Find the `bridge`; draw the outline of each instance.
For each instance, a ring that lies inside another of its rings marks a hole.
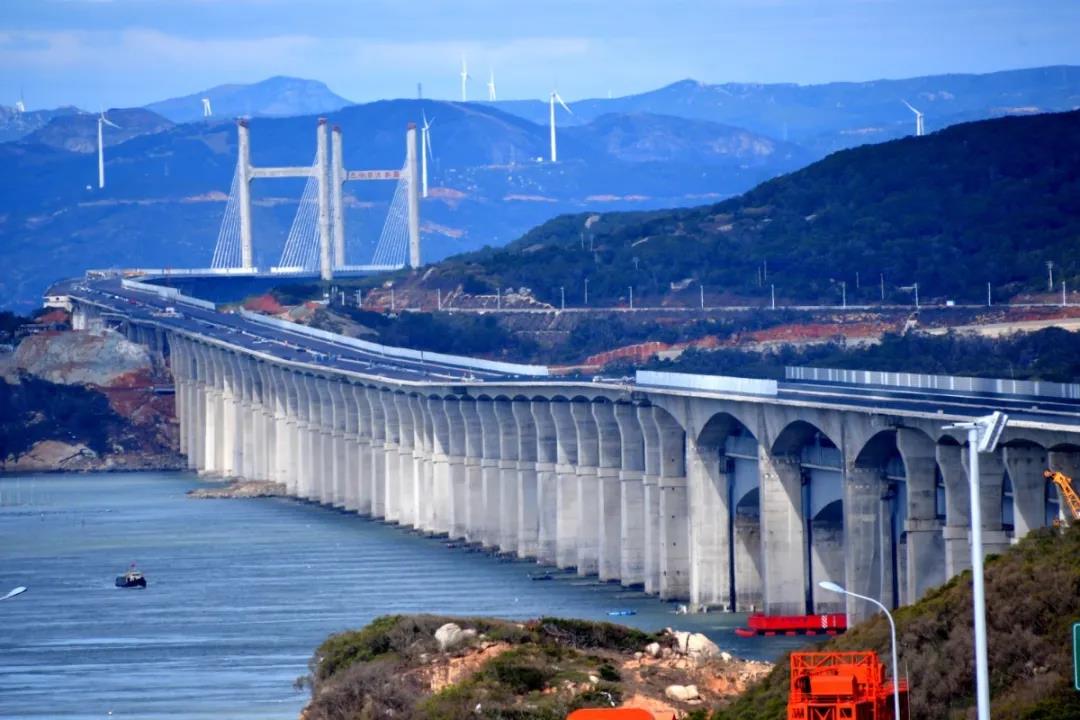
[[[1011,418],[997,450],[979,461],[979,489],[986,552],[995,552],[1060,515],[1058,490],[1042,476],[1045,468],[1080,476],[1080,385],[790,368],[784,382],[639,371],[634,378],[555,377],[543,368],[382,346],[242,311],[232,314],[170,288],[118,278],[88,278],[55,285],[49,297],[72,308],[75,329],[111,326],[149,347],[174,376],[180,444],[191,468],[209,476],[282,482],[292,496],[628,585],[695,607],[789,613],[846,611],[854,620],[872,613],[870,605],[817,588],[826,579],[894,606],[911,602],[969,566],[969,503],[964,434],[944,428],[1001,409]]]

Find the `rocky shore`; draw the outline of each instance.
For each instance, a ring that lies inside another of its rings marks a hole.
[[[188,491],[187,495],[194,498],[203,499],[241,499],[275,497],[281,497],[287,495],[285,485],[281,483],[257,481],[236,480],[224,486],[199,488]]]
[[[771,664],[732,657],[703,634],[666,630],[654,634],[615,624],[551,618],[519,623],[483,618],[450,618],[421,615],[381,617],[361,630],[332,635],[316,652],[310,664],[312,673],[301,682],[311,686],[312,699],[301,715],[302,720],[391,717],[399,719],[476,720],[480,718],[564,718],[572,710],[584,707],[635,707],[650,711],[659,720],[707,714],[726,703],[771,671]]]

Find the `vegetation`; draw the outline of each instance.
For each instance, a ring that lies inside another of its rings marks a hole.
[[[887,299],[909,301],[912,295],[901,288],[918,283],[921,297],[980,302],[990,282],[999,298],[1046,288],[1045,261],[1055,261],[1057,280],[1074,281],[1080,274],[1080,215],[1074,209],[1080,186],[1080,111],[1024,117],[1009,117],[954,126],[926,137],[905,139],[838,152],[802,170],[764,183],[739,197],[704,207],[649,212],[566,215],[542,224],[506,247],[460,255],[441,263],[425,282],[434,285],[462,283],[474,289],[529,286],[540,299],[556,303],[561,287],[578,294],[588,278],[590,302],[607,305],[627,301],[631,285],[637,298],[665,296],[689,280],[686,291],[696,293],[699,283],[708,291],[740,298],[767,298],[772,284],[783,299],[835,303],[845,282],[848,302],[878,302],[883,275]]]
[[[459,720],[518,718],[561,720],[577,707],[608,706],[622,697],[622,680],[612,660],[638,650],[653,641],[669,644],[670,638],[612,624],[544,617],[524,625],[483,618],[459,619],[426,615],[380,617],[363,629],[331,636],[316,652],[310,664],[310,674],[302,683],[311,685],[313,699],[304,714],[309,720],[384,717]],[[480,634],[451,654],[468,651],[468,645],[503,643],[510,646],[483,659],[472,673],[432,694],[424,668],[439,651],[433,634],[442,624],[453,621]],[[599,681],[573,693],[568,689],[586,683],[591,675]]]
[[[1080,616],[1080,524],[1060,533],[1057,529],[1038,529],[1001,556],[991,556],[986,566],[986,596],[989,660],[993,715],[996,720],[1063,720],[1080,717],[1080,693],[1072,689],[1071,626]],[[970,571],[931,592],[920,603],[895,611],[901,672],[909,678],[911,718],[967,718],[974,702],[971,578]],[[789,664],[784,660],[764,680],[726,708],[716,712],[711,720],[780,720],[786,717]],[[888,663],[889,627],[881,615],[824,644],[830,650],[874,649]]]
[[[674,361],[652,360],[648,368],[687,372],[773,378],[782,379],[785,365],[805,365],[847,369],[864,369],[1067,382],[1075,382],[1080,375],[1080,333],[1054,328],[1002,338],[952,334],[934,336],[915,333],[885,335],[880,344],[863,347],[847,347],[836,343],[800,348],[785,345],[774,351],[761,352],[733,349],[710,351],[689,350]]]
[[[18,383],[10,383],[0,378],[0,458],[17,457],[41,440],[78,441],[99,454],[109,451],[109,438],[124,425],[124,420],[111,408],[105,394],[83,386],[57,384],[25,374],[20,376]]]

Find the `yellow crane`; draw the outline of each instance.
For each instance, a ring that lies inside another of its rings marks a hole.
[[[1080,521],[1080,498],[1072,486],[1072,478],[1060,472],[1049,470],[1044,471],[1044,477],[1053,481],[1059,489],[1060,493],[1069,509],[1068,515],[1071,515],[1072,521]]]

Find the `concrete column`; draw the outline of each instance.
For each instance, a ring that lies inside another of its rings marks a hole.
[[[373,509],[372,495],[374,491],[374,473],[371,391],[363,386],[354,384],[349,389],[352,401],[348,403],[349,413],[347,418],[346,437],[351,437],[352,441],[348,455],[347,496],[351,502],[351,509],[361,515],[377,517]]]
[[[442,407],[448,432],[449,451],[448,458],[450,477],[449,538],[454,539],[465,539],[467,535],[468,502],[466,460],[466,430],[461,408],[462,401],[455,397],[446,398]]]
[[[364,406],[365,412],[369,412],[364,389],[356,384],[342,382],[342,401],[344,409],[344,428],[343,433],[345,446],[344,471],[344,497],[345,509],[350,512],[359,512],[361,490],[362,446],[370,453],[370,438],[364,438],[362,443],[359,428],[360,405]],[[368,511],[362,514],[370,514],[370,497],[368,497]]]
[[[347,422],[346,418],[345,395],[346,390],[341,380],[333,379],[327,381],[330,398],[332,420],[330,430],[332,458],[332,502],[334,506],[342,509],[346,508],[347,484],[347,458],[350,453],[346,446],[345,429]],[[353,455],[356,448],[350,448]]]
[[[187,414],[185,407],[186,395],[186,390],[188,383],[187,371],[184,356],[184,348],[174,338],[170,336],[170,346],[169,369],[174,381],[175,395],[175,413],[177,420],[179,449],[181,453],[186,455],[188,451],[187,429],[185,421]]]
[[[732,508],[729,507],[729,489],[732,479],[724,466],[721,447],[709,444],[698,445],[692,438],[687,438],[687,472],[690,518],[690,602],[694,608],[721,607],[727,609],[732,605],[731,591],[730,534]]]
[[[255,478],[254,460],[255,456],[255,411],[253,398],[252,371],[246,358],[237,353],[230,353],[237,389],[236,397],[237,413],[237,452],[236,471],[240,477],[250,480]]]
[[[393,398],[396,406],[399,430],[398,455],[398,488],[400,523],[407,526],[418,527],[418,519],[416,515],[414,492],[415,473],[413,456],[415,439],[412,411],[409,405],[408,397],[402,394],[395,394]]]
[[[216,461],[219,473],[225,477],[237,477],[237,462],[238,458],[237,439],[239,431],[236,392],[236,378],[231,366],[230,357],[225,351],[215,350],[213,356],[217,375],[221,378],[219,399],[220,411],[218,416],[221,420],[219,432],[221,440],[220,450],[217,454]]]
[[[317,424],[318,433],[316,437],[317,446],[316,450],[317,456],[316,466],[319,471],[317,486],[319,493],[319,503],[333,505],[334,501],[334,462],[335,454],[333,450],[333,406],[330,394],[329,385],[330,381],[325,378],[314,378],[317,402]]]
[[[946,577],[951,578],[971,567],[969,546],[970,526],[970,505],[967,475],[961,457],[964,449],[960,446],[938,444],[935,449],[937,462],[945,485],[946,515],[943,537],[945,548]]]
[[[519,445],[516,422],[510,400],[495,400],[493,403],[499,431],[499,459],[498,466],[499,500],[499,529],[498,542],[501,553],[516,553],[518,549],[518,456]]]
[[[206,446],[207,456],[205,462],[206,473],[213,475],[223,475],[225,471],[225,445],[226,439],[224,402],[223,397],[224,379],[218,351],[204,345],[208,364],[212,368],[210,376],[214,385],[209,388],[208,399],[206,435]]]
[[[1007,550],[1011,543],[1002,523],[1002,495],[1005,469],[1000,449],[993,453],[981,453],[979,459],[979,470],[980,504],[983,526],[983,542],[984,554],[997,554]],[[961,456],[966,475],[968,468],[968,454],[966,450]]]
[[[465,539],[471,543],[484,543],[486,521],[484,513],[484,490],[482,470],[483,446],[483,433],[481,421],[477,407],[480,401],[463,399],[459,406],[464,433],[465,447],[464,451],[465,485]]]
[[[1002,450],[1002,458],[1012,483],[1014,504],[1014,538],[1019,539],[1025,536],[1030,530],[1045,526],[1046,522],[1046,479],[1042,473],[1048,468],[1048,454],[1042,447],[1033,445],[1005,446]]]
[[[800,463],[797,458],[773,456],[767,446],[759,443],[758,460],[761,486],[760,499],[760,516],[762,540],[762,556],[764,587],[764,610],[765,614],[788,615],[806,613],[805,525],[802,514],[802,488]]]
[[[836,577],[828,562],[815,561],[812,575],[814,586],[810,588],[814,602],[813,612],[845,612],[853,623],[872,615],[875,611],[871,605],[863,601],[826,592],[819,593],[816,583],[827,580],[837,582],[853,592],[881,599],[888,607],[891,597],[882,597],[886,593],[891,596],[891,582],[883,582],[884,557],[887,547],[883,544],[884,526],[882,522],[882,495],[885,488],[883,469],[861,467],[849,464],[844,485],[843,510],[844,534],[846,542],[843,577]]]
[[[382,479],[386,492],[386,518],[388,522],[402,522],[401,464],[399,460],[401,453],[401,423],[397,417],[397,405],[391,392],[383,390],[378,392],[378,404],[373,395],[372,410],[372,431],[375,435],[376,440],[372,447],[378,449],[379,432],[382,434]],[[379,474],[378,455],[372,459],[374,473]],[[380,482],[377,476],[376,485]]]
[[[315,453],[314,435],[316,431],[313,427],[317,421],[313,414],[314,394],[310,377],[299,373],[294,373],[293,380],[297,388],[298,406],[299,414],[297,426],[300,463],[299,497],[311,501],[317,500],[316,482],[318,471]]]
[[[594,422],[597,429],[598,449],[598,464],[597,481],[599,541],[598,554],[598,576],[602,581],[620,580],[621,564],[621,533],[622,529],[620,468],[622,460],[622,441],[615,415],[615,406],[611,403],[596,402],[591,407]]]
[[[360,488],[359,512],[368,514],[372,517],[394,522],[398,519],[396,497],[391,498],[391,489],[395,489],[395,478],[398,467],[398,428],[395,404],[390,393],[372,388],[364,388],[361,395],[359,423],[360,443],[360,469],[358,477]],[[393,427],[389,426],[391,413],[393,417]]]
[[[665,599],[683,599],[689,597],[690,559],[688,490],[685,465],[686,455],[686,439],[682,428],[665,412],[658,410],[652,414],[657,427],[660,450],[660,598]]]
[[[644,437],[635,406],[625,403],[619,403],[613,408],[621,439],[620,448],[620,562],[619,577],[623,585],[644,585],[645,504],[643,479],[645,466],[644,451]]]
[[[897,432],[897,447],[903,459],[907,484],[907,517],[905,529],[907,536],[907,562],[906,585],[902,604],[909,604],[921,599],[928,589],[941,584],[945,581],[945,548],[942,523],[937,518],[936,498],[937,494],[935,443],[923,433],[909,428],[899,428]]]
[[[443,398],[429,397],[426,401],[426,414],[431,418],[432,434],[432,485],[430,502],[433,509],[431,527],[433,533],[450,535],[453,498],[453,491],[450,461],[451,450],[450,445],[450,428]]]
[[[285,484],[287,493],[293,496],[297,495],[297,476],[296,467],[299,459],[295,453],[296,417],[296,401],[294,389],[287,375],[292,374],[277,366],[271,366],[270,370],[272,381],[276,389],[274,414],[275,420],[277,441],[275,445],[275,479]]]
[[[418,527],[426,532],[434,532],[433,526],[434,514],[432,448],[432,437],[431,419],[426,410],[426,398],[418,396],[410,396],[410,405],[413,414],[414,430],[416,434],[414,449],[414,505],[418,520]]]
[[[636,413],[642,429],[644,445],[643,449],[645,470],[643,478],[644,516],[644,586],[647,593],[658,594],[660,590],[660,448],[659,432],[653,417],[656,408],[650,406],[639,406]]]
[[[556,564],[557,525],[557,497],[558,479],[556,473],[558,458],[556,430],[549,403],[545,400],[537,400],[530,403],[536,435],[537,471],[537,543],[536,555],[538,562],[551,565]]]
[[[275,417],[275,409],[277,389],[273,383],[269,365],[265,362],[259,361],[257,366],[259,380],[260,406],[262,434],[260,461],[261,478],[265,481],[276,481],[276,469],[275,462],[277,450],[277,425]]]
[[[578,462],[576,469],[578,481],[576,505],[577,545],[577,571],[579,575],[598,574],[601,524],[598,520],[600,511],[598,474],[599,458],[598,432],[590,404],[586,402],[571,402],[570,407],[577,434]]]
[[[516,496],[517,500],[517,551],[520,558],[536,558],[538,554],[539,517],[538,506],[537,433],[530,400],[514,400],[511,405],[516,426],[516,437],[518,441],[517,454],[518,462]]]
[[[476,406],[482,430],[482,446],[481,467],[483,506],[483,521],[481,533],[481,541],[485,547],[498,547],[500,536],[501,489],[499,473],[499,464],[501,444],[501,434],[495,410],[494,402],[479,400]]]
[[[556,431],[557,462],[555,470],[557,478],[556,499],[556,563],[559,568],[576,568],[578,560],[577,554],[578,512],[577,504],[578,496],[578,480],[576,469],[578,459],[577,430],[571,410],[571,403],[559,401],[549,405]]]

